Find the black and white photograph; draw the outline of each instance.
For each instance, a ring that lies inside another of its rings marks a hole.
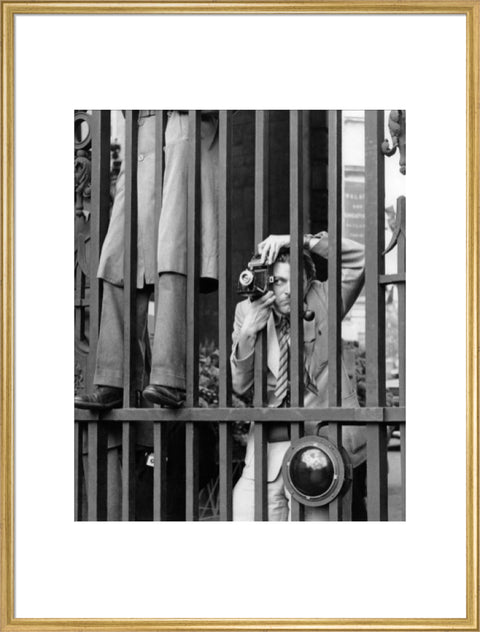
[[[474,0],[383,0],[374,4],[366,0],[247,0],[44,1],[8,0],[2,3],[2,216],[0,486],[0,631],[267,632],[476,630],[479,624],[478,555],[479,188],[478,183],[480,5]]]
[[[75,521],[406,521],[406,110],[165,110],[76,110],[74,115],[75,311],[75,455]]]

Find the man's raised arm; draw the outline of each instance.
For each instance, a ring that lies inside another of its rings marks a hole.
[[[237,304],[235,312],[234,330],[232,336],[233,343],[231,357],[232,385],[235,392],[240,395],[246,392],[253,384],[254,366],[254,350],[258,333],[266,327],[273,303],[275,299],[273,292],[270,291],[255,301],[245,300]]]
[[[342,304],[343,302],[342,316],[346,315],[354,303],[361,291],[364,283],[365,262],[364,261],[364,249],[363,245],[353,240],[342,238],[341,255],[342,281],[341,280],[342,294]],[[310,237],[308,246],[311,252],[323,258],[328,259],[329,249],[328,233],[324,232],[315,235],[305,236]]]

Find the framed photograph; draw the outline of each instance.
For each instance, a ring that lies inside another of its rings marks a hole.
[[[478,630],[478,197],[479,5],[475,2],[296,2],[252,2],[2,2],[2,209],[1,630]]]

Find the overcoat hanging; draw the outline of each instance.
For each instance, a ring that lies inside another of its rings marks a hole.
[[[154,284],[157,273],[170,272],[186,274],[187,213],[189,140],[188,133],[188,113],[169,112],[165,135],[165,168],[162,204],[158,233],[158,252],[155,253],[155,119],[151,111],[140,111],[139,116],[137,174],[138,223],[137,288],[141,288],[146,284]],[[213,114],[202,115],[201,130],[201,289],[212,289],[218,276],[218,212],[217,207],[218,191],[217,178],[218,156],[217,119]],[[125,172],[123,164],[117,182],[115,199],[110,222],[100,258],[98,277],[121,287],[124,281]]]

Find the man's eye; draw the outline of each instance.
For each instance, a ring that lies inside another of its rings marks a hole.
[[[274,285],[279,286],[283,285],[284,284],[284,280],[282,279],[274,279]]]

